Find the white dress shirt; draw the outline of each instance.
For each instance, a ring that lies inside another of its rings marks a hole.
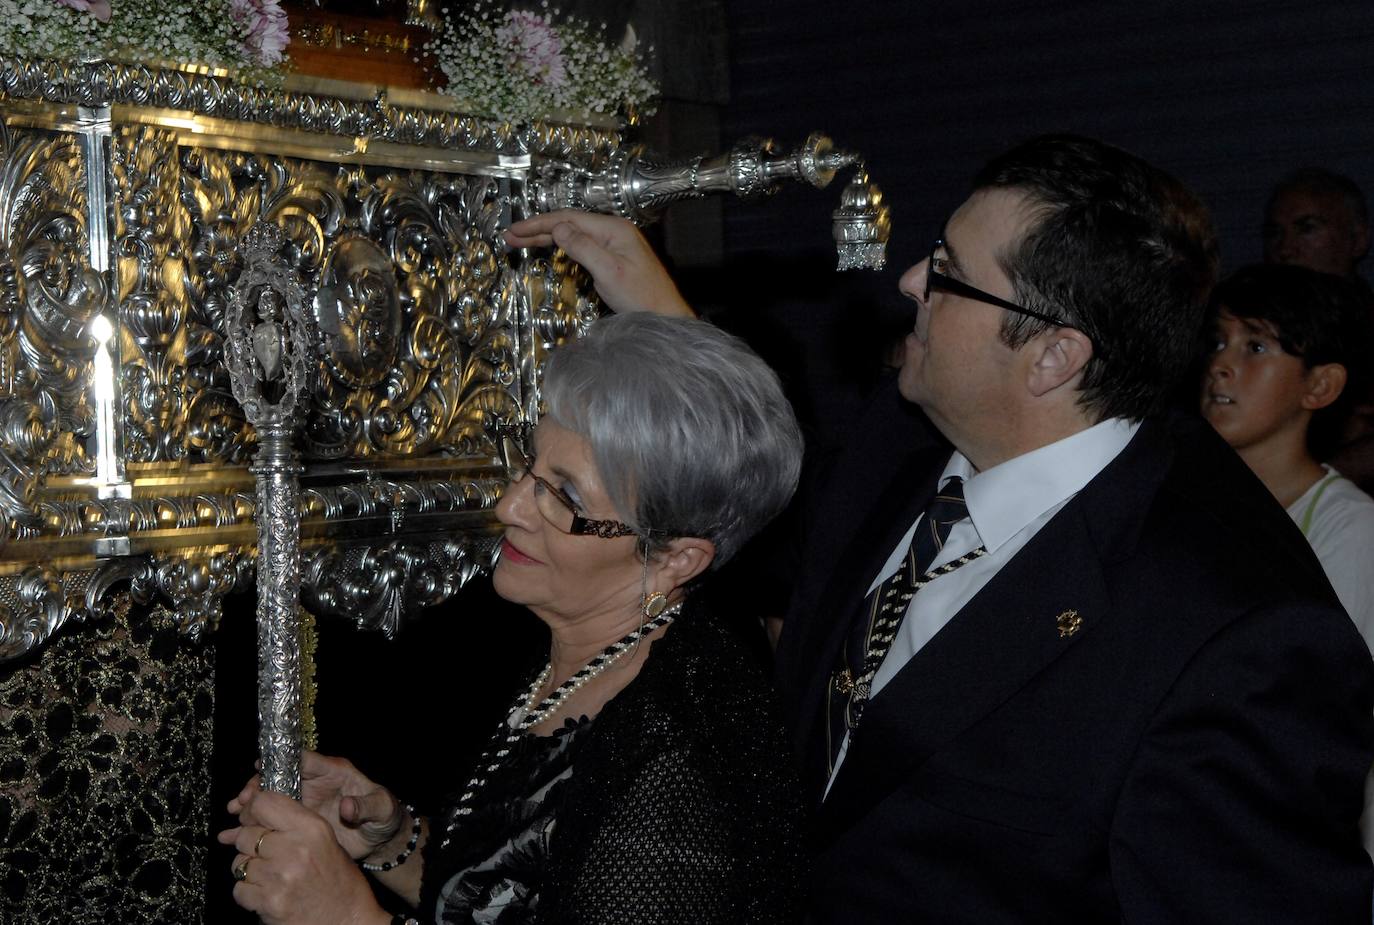
[[[988,553],[925,585],[913,598],[894,641],[872,680],[870,697],[878,697],[884,686],[962,609],[1069,500],[1110,463],[1133,438],[1140,425],[1116,417],[978,473],[965,456],[955,451],[938,481],[941,489],[952,477],[962,478],[969,517],[955,524],[931,567],[943,565],[984,545]],[[868,595],[901,567],[921,519],[919,515],[868,587]],[[848,746],[847,733],[836,758],[827,792],[843,762]]]

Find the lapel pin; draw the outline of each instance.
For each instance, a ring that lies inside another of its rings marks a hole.
[[[1063,612],[1057,617],[1056,623],[1059,633],[1060,638],[1066,638],[1073,635],[1081,628],[1083,620],[1076,610],[1069,609]]]

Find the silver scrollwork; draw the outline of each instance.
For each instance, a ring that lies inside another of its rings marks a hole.
[[[238,81],[228,76],[113,62],[79,63],[49,59],[0,57],[0,92],[4,97],[92,107],[118,104],[179,110],[203,117],[242,123],[256,123],[344,137],[457,150],[515,155],[530,154],[567,160],[586,161],[605,157],[619,142],[618,127],[611,119],[600,125],[589,125],[585,118],[561,121],[555,117],[521,125],[457,112],[450,101],[435,96],[429,105],[395,105],[384,93],[369,99],[351,98],[316,89],[309,80],[288,79],[286,87],[272,88]]]
[[[351,616],[358,628],[380,630],[390,639],[400,628],[402,614],[424,606],[431,606],[449,598],[479,572],[490,567],[496,544],[495,538],[474,547],[451,537],[424,544],[404,540],[378,546],[314,550],[306,556],[302,569],[306,603],[313,612]]]

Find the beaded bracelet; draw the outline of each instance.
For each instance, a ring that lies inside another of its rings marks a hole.
[[[400,913],[396,913],[392,918],[390,925],[422,925],[418,920]]]
[[[411,835],[404,849],[394,860],[376,864],[365,861],[359,861],[361,869],[372,872],[383,872],[388,871],[405,863],[417,847],[421,832],[421,819],[416,815],[414,807],[404,803],[403,808],[412,818]]]

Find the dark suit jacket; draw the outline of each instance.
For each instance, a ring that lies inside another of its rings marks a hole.
[[[815,826],[812,914],[816,922],[1370,922],[1373,879],[1357,833],[1364,776],[1374,758],[1374,666],[1299,532],[1257,479],[1204,422],[1183,416],[1147,421],[1126,449],[1055,516],[871,701]],[[789,704],[806,786],[817,801],[825,784],[824,685],[847,621],[877,570],[929,496],[949,455],[919,415],[890,391],[871,408],[853,455],[808,510],[800,579],[778,651],[779,684]],[[1082,619],[1078,631],[1061,637],[1058,617],[1071,609]]]

